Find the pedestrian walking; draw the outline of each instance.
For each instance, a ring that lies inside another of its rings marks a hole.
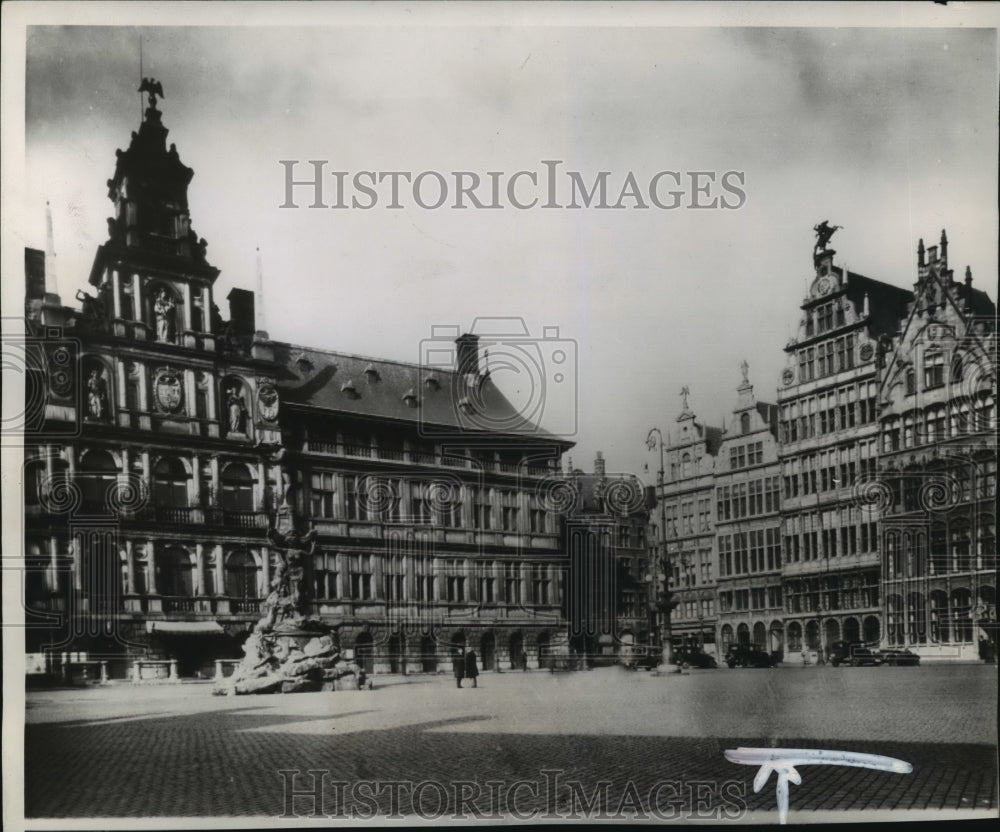
[[[463,656],[461,650],[457,649],[453,651],[453,671],[457,687],[461,689],[463,679],[465,675],[465,661]]]
[[[475,689],[477,686],[478,669],[477,662],[477,657],[475,652],[471,647],[465,657],[465,676],[472,680],[472,685]]]

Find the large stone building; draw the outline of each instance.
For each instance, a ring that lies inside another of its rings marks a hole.
[[[719,653],[724,656],[731,644],[754,645],[769,652],[782,651],[784,644],[781,539],[781,475],[777,446],[778,414],[776,405],[757,400],[747,375],[749,365],[742,363],[743,378],[738,388],[738,401],[725,430],[715,464],[714,497],[718,595]]]
[[[663,574],[675,605],[669,613],[672,647],[702,647],[713,653],[717,631],[717,580],[713,514],[715,466],[722,439],[722,429],[700,423],[688,404],[689,389],[682,390],[682,409],[676,420],[676,427],[664,442],[660,436],[661,468],[657,490],[658,511],[652,518],[666,533],[656,541],[664,543],[659,554],[659,574]],[[662,629],[666,610],[658,612]]]
[[[788,359],[779,390],[780,426],[779,448],[783,482],[782,509],[786,653],[814,652],[822,658],[836,640],[876,642],[882,637],[877,510],[858,498],[858,485],[874,473],[878,454],[877,373],[876,356],[879,340],[895,334],[913,295],[909,292],[833,265],[833,250],[825,250],[816,254],[815,275],[803,304],[798,334],[785,348]]]
[[[191,228],[186,192],[193,173],[168,143],[155,96],[151,94],[142,124],[118,160],[108,191],[115,209],[89,278],[96,294],[79,296],[83,309],[66,306],[45,287],[43,256],[26,254],[28,326],[37,350],[38,425],[26,427],[25,475],[27,650],[42,657],[67,653],[109,658],[112,674],[125,674],[132,656],[172,660],[179,675],[211,673],[214,659],[239,655],[239,645],[256,620],[282,556],[269,546],[268,530],[278,506],[290,500],[303,524],[316,528],[318,545],[306,570],[306,587],[316,614],[339,627],[343,642],[369,670],[437,670],[459,644],[475,647],[485,668],[537,665],[540,654],[567,649],[568,634],[563,610],[567,568],[560,507],[552,497],[562,480],[560,457],[571,445],[523,420],[489,377],[474,334],[440,343],[455,359],[440,366],[405,364],[274,342],[256,327],[253,292],[231,290],[226,322],[213,301],[217,271],[206,259],[206,243]]]
[[[939,245],[926,249],[920,240],[913,298],[899,336],[886,343],[878,398],[881,435],[878,492],[872,495],[881,508],[882,580],[885,614],[885,643],[891,647],[905,647],[928,658],[995,658],[996,632],[996,382],[997,350],[995,305],[983,291],[974,288],[968,267],[963,282],[955,281],[948,263],[948,241],[943,231]]]
[[[677,644],[703,629],[701,587],[710,587],[718,602],[714,636],[720,656],[731,642],[754,643],[790,662],[823,661],[838,640],[912,649],[929,660],[996,657],[996,309],[985,293],[953,279],[947,263],[947,241],[943,233],[940,246],[918,251],[918,281],[912,293],[834,265],[832,252],[821,239],[814,256],[815,275],[803,304],[798,334],[786,346],[787,362],[778,391],[777,407],[757,402],[746,379],[731,423],[722,433],[699,426],[685,404],[678,420],[682,430],[666,445],[669,462],[654,518],[664,518],[666,552],[678,605],[671,619]],[[715,496],[704,516],[698,507],[703,494]]]

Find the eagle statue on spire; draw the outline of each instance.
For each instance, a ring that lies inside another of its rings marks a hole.
[[[157,96],[164,99],[165,97],[161,83],[155,79],[151,78],[143,78],[139,90],[140,93],[145,92],[149,93],[149,103],[150,107],[155,108],[157,100]]]

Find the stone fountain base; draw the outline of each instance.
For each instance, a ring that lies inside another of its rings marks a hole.
[[[317,619],[301,619],[282,623],[270,630],[255,629],[244,644],[244,659],[231,676],[219,682],[213,692],[217,695],[230,695],[371,689],[372,683],[362,668],[352,661],[345,660],[340,650],[336,631]]]

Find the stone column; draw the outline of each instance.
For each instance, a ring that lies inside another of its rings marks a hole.
[[[216,404],[216,387],[214,375],[208,374],[207,385],[206,383],[207,392],[208,414],[209,420],[218,420]]]
[[[69,538],[69,545],[72,558],[73,580],[73,587],[76,592],[82,591],[81,560],[80,541],[81,533],[78,532]]]
[[[211,318],[212,298],[210,286],[205,286],[202,291],[203,317],[203,332],[207,334],[211,333]]]
[[[156,555],[154,541],[148,538],[146,548],[148,571],[148,581],[147,594],[151,595],[155,595],[159,594],[159,590],[156,572]]]
[[[142,476],[147,488],[150,493],[152,492],[152,485],[151,466],[150,453],[148,449],[142,449],[140,452],[140,459],[142,471]]]
[[[132,278],[135,320],[145,322],[141,284],[141,279],[139,273],[133,273]]]
[[[265,498],[267,482],[267,477],[265,465],[263,461],[258,461],[256,466],[257,478],[254,510],[259,511],[265,511]],[[249,434],[250,429],[248,424],[247,430]]]
[[[113,309],[115,318],[119,320],[122,316],[121,303],[121,286],[119,270],[115,269],[111,271],[112,283]]]
[[[214,549],[215,554],[216,592],[217,595],[225,595],[224,575],[223,552],[221,543],[216,545]]]
[[[202,543],[195,543],[195,550],[196,559],[195,570],[194,592],[195,596],[200,597],[205,596],[204,577],[204,548]]]
[[[211,488],[213,499],[212,507],[217,507],[221,506],[220,477],[218,457],[213,455],[209,461],[210,468]]]
[[[201,506],[201,467],[200,456],[196,453],[191,455],[192,474],[189,491],[189,496],[190,504],[196,507]]]
[[[116,362],[117,378],[118,396],[117,396],[119,408],[123,410],[127,407],[126,388],[127,381],[125,363],[120,357]]]
[[[261,546],[262,574],[262,590],[257,597],[266,597],[269,591],[271,578],[270,569],[270,551],[267,545]]]
[[[194,371],[188,370],[184,372],[184,385],[185,405],[184,410],[187,416],[193,418],[196,416],[195,394],[196,386]]]
[[[139,407],[141,411],[145,413],[149,412],[148,389],[147,369],[144,363],[140,361],[135,361],[138,379]]]
[[[345,575],[346,559],[342,553],[337,552],[335,556],[336,572],[336,585],[335,589],[337,598],[341,599],[345,597]]]
[[[136,585],[135,558],[133,544],[132,540],[127,539],[125,543],[126,553],[127,579],[126,593],[132,595],[136,594]]]
[[[58,539],[54,535],[49,538],[49,562],[50,566],[49,571],[49,588],[53,593],[58,592],[59,586],[58,576],[59,570],[59,560]]]
[[[185,281],[182,287],[184,315],[183,330],[192,330],[192,301],[190,284]]]

